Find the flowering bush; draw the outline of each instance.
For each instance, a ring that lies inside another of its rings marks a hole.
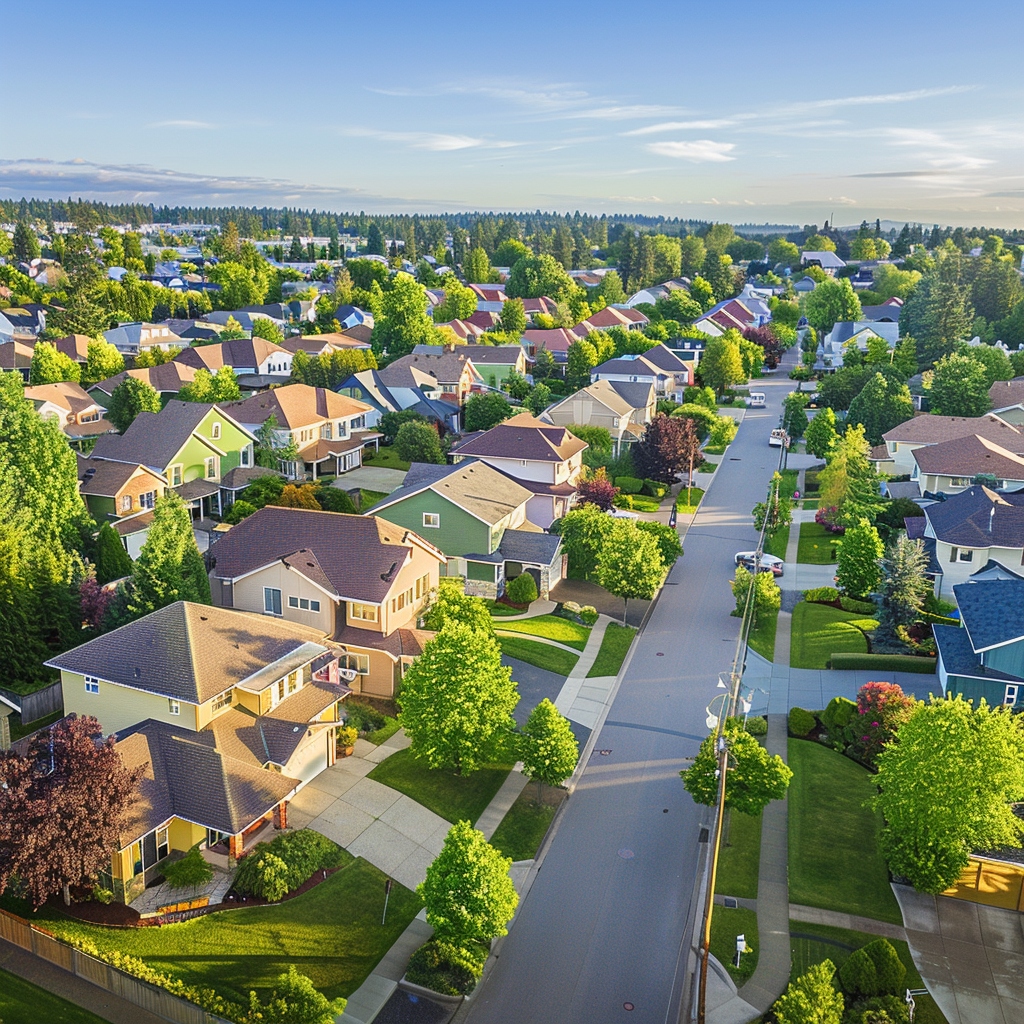
[[[886,682],[868,682],[861,687],[857,696],[857,712],[859,717],[852,724],[857,734],[857,740],[864,750],[864,759],[870,763],[895,736],[900,726],[908,720],[915,706],[914,699],[905,695],[898,684]]]
[[[846,528],[839,521],[839,511],[838,506],[834,506],[821,507],[816,511],[815,518],[815,523],[823,527],[826,531],[836,534],[843,534]]]

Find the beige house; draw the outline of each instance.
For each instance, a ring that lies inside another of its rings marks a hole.
[[[96,402],[78,383],[70,382],[57,383],[25,387],[25,398],[32,402],[41,417],[55,420],[70,443],[74,446],[81,448],[84,442],[89,442],[102,434],[114,432],[115,428],[105,417],[105,408]]]
[[[927,413],[917,415],[885,433],[883,439],[894,467],[892,471],[896,475],[911,474],[914,470],[915,464],[912,453],[919,448],[965,437],[976,435],[994,443],[1005,450],[1024,455],[1024,431],[992,413],[979,417],[950,417]]]
[[[910,479],[918,483],[921,492],[953,494],[968,489],[976,477],[993,478],[995,490],[1018,489],[1024,487],[1024,459],[977,434],[920,448],[913,451],[914,467]]]
[[[989,390],[989,397],[992,404],[992,413],[1017,427],[1024,426],[1024,377],[1018,377],[1008,381],[996,381]]]
[[[570,427],[574,424],[600,427],[609,430],[617,455],[623,445],[633,443],[642,436],[647,425],[655,415],[657,403],[654,384],[599,380],[549,407],[543,417],[557,425]]]
[[[212,601],[219,606],[240,608],[312,627],[340,645],[340,665],[350,671],[352,690],[380,696],[394,696],[404,672],[432,635],[417,628],[417,620],[435,590],[446,555],[412,531],[375,517],[267,506],[239,523],[217,542],[211,580]]]

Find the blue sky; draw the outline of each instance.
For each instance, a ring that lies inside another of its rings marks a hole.
[[[0,132],[0,194],[73,196],[191,204],[300,205],[342,210],[550,209],[657,213],[741,222],[859,223],[862,218],[1011,226],[1024,224],[1024,87],[1009,58],[1024,26],[1022,4],[997,0],[967,7],[942,0],[850,5],[661,2],[485,5],[390,2],[276,4],[232,1],[180,6],[54,0],[44,10],[3,0],[4,34],[20,41],[12,71],[19,84],[15,124]]]

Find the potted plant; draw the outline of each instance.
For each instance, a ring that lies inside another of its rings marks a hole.
[[[347,757],[353,754],[356,740],[358,736],[358,732],[354,727],[348,726],[342,726],[338,728],[336,735],[336,745],[339,756]]]

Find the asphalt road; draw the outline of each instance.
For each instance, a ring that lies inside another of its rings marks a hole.
[[[650,615],[584,773],[563,814],[543,864],[496,963],[468,1015],[469,1024],[627,1024],[665,1024],[676,1019],[686,968],[680,955],[699,859],[698,833],[707,810],[693,804],[678,775],[707,733],[705,708],[717,692],[717,675],[730,669],[739,629],[729,585],[735,551],[751,547],[756,538],[749,511],[764,496],[779,453],[768,445],[768,434],[779,423],[782,399],[794,386],[782,372],[757,384],[767,395],[767,409],[749,411],[685,540],[685,557],[677,564]]]

